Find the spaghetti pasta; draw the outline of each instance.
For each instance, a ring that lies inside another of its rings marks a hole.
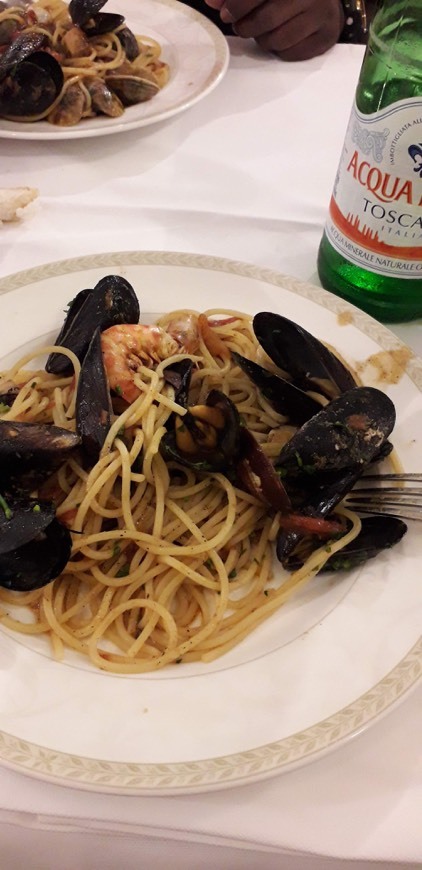
[[[45,119],[54,125],[67,126],[76,124],[83,119],[102,113],[116,118],[123,113],[125,106],[150,99],[164,87],[169,78],[169,66],[161,58],[161,47],[157,41],[146,35],[135,35],[130,32],[121,16],[110,15],[110,31],[91,34],[73,23],[67,4],[62,0],[38,0],[24,5],[10,5],[0,11],[0,34],[4,33],[3,44],[13,46],[18,38],[22,42],[22,61],[32,61],[26,47],[26,40],[32,40],[36,34],[40,37],[40,48],[60,65],[62,76],[61,85],[42,110],[37,111],[40,90],[47,88],[51,83],[43,70],[40,84],[32,88],[25,80],[23,96],[19,87],[19,77],[12,82],[10,76],[0,83],[0,115],[10,120],[33,122]],[[20,57],[14,59],[15,70]],[[33,65],[31,71],[32,78],[36,69]],[[39,57],[34,62],[39,63]]]
[[[187,356],[177,353],[150,366],[140,365],[132,377],[140,393],[128,407],[116,396],[113,421],[98,461],[90,469],[75,455],[39,490],[38,496],[55,500],[57,518],[73,530],[72,556],[61,576],[43,588],[24,594],[0,588],[0,622],[14,631],[49,636],[55,656],[61,656],[66,646],[88,657],[94,665],[109,672],[130,674],[156,670],[168,664],[200,660],[207,663],[234,647],[317,573],[331,554],[341,549],[360,532],[360,518],[344,508],[338,508],[350,527],[342,538],[320,546],[297,572],[281,582],[272,573],[272,550],[281,517],[251,493],[244,491],[220,472],[204,474],[173,462],[166,463],[159,450],[171,414],[175,412],[182,418],[187,411],[174,401],[174,390],[166,380],[165,370]],[[269,458],[280,450],[279,434],[289,425],[287,419],[275,411],[230,356],[213,357],[202,340],[190,357],[194,362],[191,391],[194,402],[203,402],[210,389],[219,388],[236,404],[243,420]],[[64,377],[26,368],[33,355],[27,355],[2,377],[19,389],[11,408],[1,407],[2,420],[50,423],[75,431],[75,398],[80,364],[70,350],[59,348],[74,364],[74,376]],[[210,310],[204,313],[225,348],[256,358],[259,349],[249,317],[239,312]],[[188,322],[196,312],[172,312],[160,320],[161,327]],[[59,350],[55,347],[40,348],[36,356]],[[21,605],[26,615],[20,620],[13,609]]]

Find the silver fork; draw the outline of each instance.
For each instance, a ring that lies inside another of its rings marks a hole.
[[[422,520],[422,473],[388,473],[386,474],[373,474],[365,475],[347,496],[344,502],[346,506],[360,513],[390,515],[405,519]],[[370,487],[366,485],[368,481],[374,482]],[[385,485],[385,483],[390,484],[396,483],[401,485]],[[411,485],[421,482],[420,486]]]

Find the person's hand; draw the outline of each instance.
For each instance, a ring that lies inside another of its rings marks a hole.
[[[246,38],[254,38],[261,47],[265,50],[277,53],[281,58],[288,61],[303,60],[322,54],[336,43],[344,26],[344,15],[340,0],[206,0],[208,5],[220,11],[221,20],[232,25],[236,35]]]

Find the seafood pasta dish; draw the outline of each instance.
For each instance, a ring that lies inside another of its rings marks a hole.
[[[10,120],[33,122],[44,119],[54,125],[71,126],[79,123],[82,119],[101,114],[116,118],[122,115],[126,107],[149,100],[154,97],[167,82],[169,77],[169,66],[160,59],[161,47],[153,38],[133,34],[122,15],[100,11],[107,0],[71,0],[68,6],[63,0],[37,0],[27,3],[0,0],[0,116]]]
[[[370,465],[390,454],[395,415],[393,402],[380,390],[360,385],[339,357],[301,326],[277,314],[262,311],[253,317],[237,311],[170,311],[153,324],[143,322],[134,288],[120,276],[108,275],[92,289],[80,290],[70,304],[56,342],[29,354],[0,376],[0,624],[14,631],[48,636],[54,655],[60,659],[70,647],[104,670],[117,673],[140,673],[195,660],[209,662],[233,648],[319,572],[351,568],[402,539],[406,525],[392,516],[363,519],[345,507],[343,499]],[[272,574],[278,559],[284,570]]]

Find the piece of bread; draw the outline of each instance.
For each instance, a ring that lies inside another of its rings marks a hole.
[[[38,195],[38,190],[33,188],[25,187],[18,187],[14,188],[0,188],[0,225],[4,222],[8,222],[17,220],[21,218],[24,210]]]

